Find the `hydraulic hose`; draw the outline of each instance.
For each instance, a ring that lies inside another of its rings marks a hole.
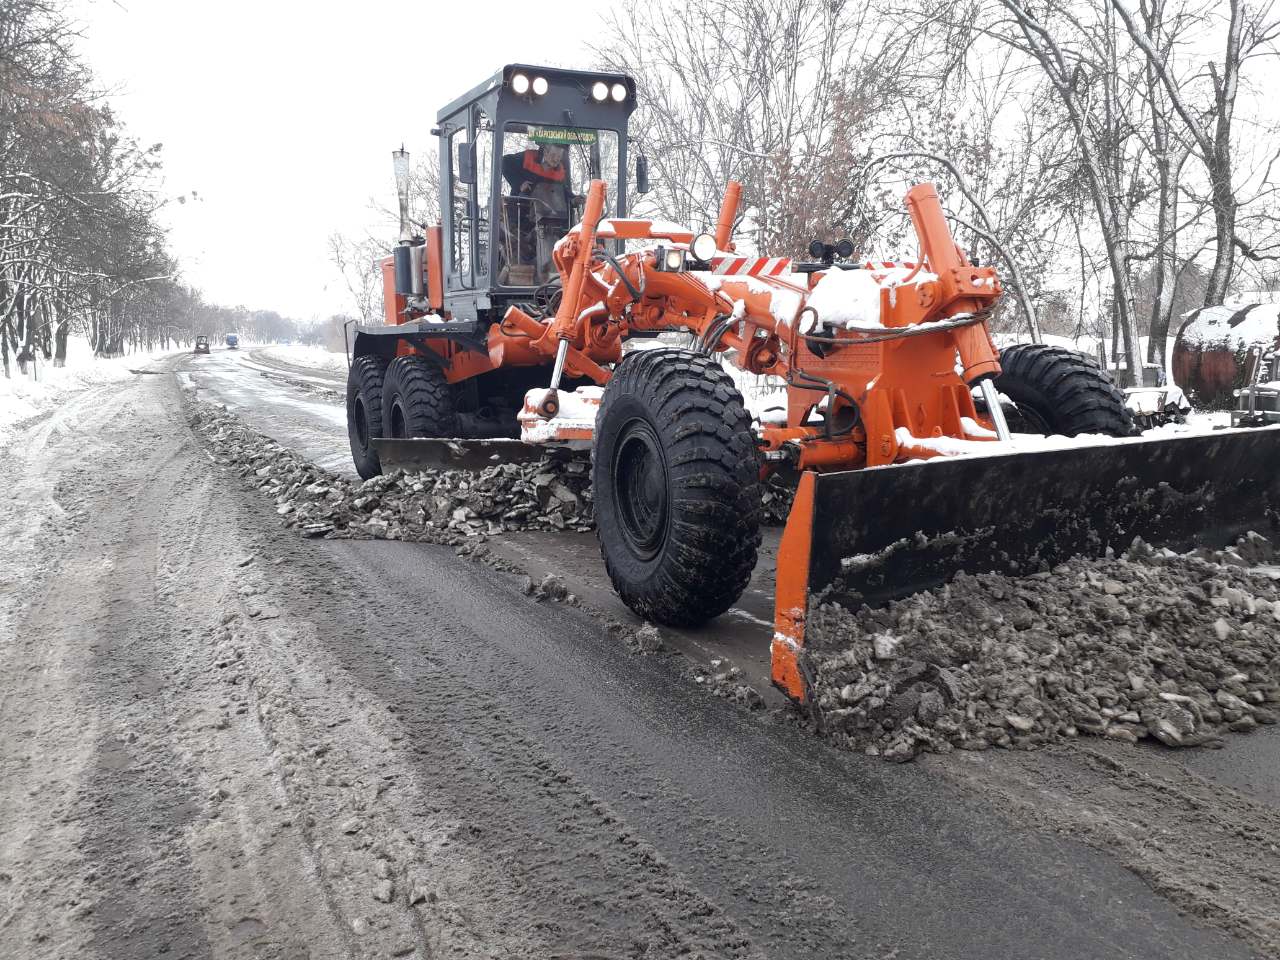
[[[894,328],[858,326],[851,326],[844,328],[854,333],[866,333],[871,335],[854,339],[801,333],[803,339],[825,345],[856,345],[885,342],[923,336],[968,327],[985,321],[991,315],[989,310],[970,313],[962,313],[943,320]],[[817,313],[810,307],[805,307],[801,312],[800,317],[806,312],[812,312],[816,325],[819,319]]]

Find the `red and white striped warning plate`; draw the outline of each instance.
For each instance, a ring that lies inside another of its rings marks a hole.
[[[715,257],[710,261],[712,273],[727,275],[776,276],[789,271],[792,263],[790,258]]]

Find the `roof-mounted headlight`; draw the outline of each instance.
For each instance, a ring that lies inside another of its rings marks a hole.
[[[701,262],[708,262],[715,256],[717,249],[715,237],[707,233],[703,233],[694,238],[690,246],[690,250],[694,258]]]
[[[538,76],[534,78],[532,82],[532,90],[535,95],[540,96],[546,94],[549,86],[548,82],[545,77]]]
[[[596,81],[591,88],[591,95],[594,100],[598,102],[603,102],[609,97],[609,89],[607,84],[602,81]]]
[[[522,73],[515,73],[511,79],[511,88],[516,94],[521,95],[528,93],[531,85],[530,78],[526,75]]]
[[[612,86],[610,91],[613,101],[621,103],[627,98],[627,89],[625,85],[619,82],[615,82]]]

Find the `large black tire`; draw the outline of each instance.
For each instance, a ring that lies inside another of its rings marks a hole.
[[[382,396],[382,416],[386,436],[396,438],[427,437],[454,437],[458,435],[457,420],[452,389],[439,365],[419,356],[403,356],[394,360],[389,367]]]
[[[1121,437],[1135,433],[1133,415],[1126,405],[1124,395],[1107,372],[1083,355],[1064,348],[1043,344],[1018,344],[1002,349],[1000,356],[1002,373],[995,381],[996,388],[1018,406],[1015,413],[1006,412],[1011,431],[1069,436],[1081,434],[1100,434]]]
[[[388,363],[379,356],[367,355],[355,358],[349,369],[346,397],[346,404],[349,439],[355,468],[361,479],[368,479],[381,473],[379,459],[371,441],[383,436],[383,421],[382,414],[384,381]]]
[[[596,422],[592,475],[597,534],[608,574],[621,599],[642,618],[673,626],[695,626],[727,611],[746,588],[756,563],[760,534],[759,455],[743,400],[732,379],[714,360],[686,350],[670,348],[638,351],[624,358],[606,387]]]

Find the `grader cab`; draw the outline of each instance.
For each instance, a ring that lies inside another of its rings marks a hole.
[[[830,595],[872,601],[938,583],[962,569],[1042,570],[1073,554],[1126,548],[1134,538],[1190,545],[1275,526],[1280,505],[1280,445],[1272,429],[1153,441],[1134,438],[1133,419],[1110,375],[1079,354],[1038,343],[996,349],[987,322],[1003,290],[994,268],[972,264],[953,240],[935,187],[920,183],[905,198],[921,251],[914,262],[861,262],[848,244],[814,244],[807,262],[747,255],[735,246],[742,190],[731,181],[712,230],[628,216],[627,120],[634,106],[635,86],[628,77],[512,65],[440,112],[441,222],[416,236],[408,227],[384,267],[386,323],[356,327],[347,394],[349,432],[357,470],[366,478],[385,468],[452,465],[472,449],[483,461],[537,455],[548,445],[590,446],[597,533],[608,574],[622,599],[640,616],[665,624],[696,625],[724,613],[743,592],[759,557],[761,481],[775,471],[797,478],[796,495],[779,548],[772,657],[774,682],[796,700],[806,699],[805,623],[813,604]],[[749,409],[724,363],[785,385],[785,410],[774,416]],[[628,340],[683,332],[685,345],[623,351]],[[638,160],[634,186],[642,192],[647,170]]]

